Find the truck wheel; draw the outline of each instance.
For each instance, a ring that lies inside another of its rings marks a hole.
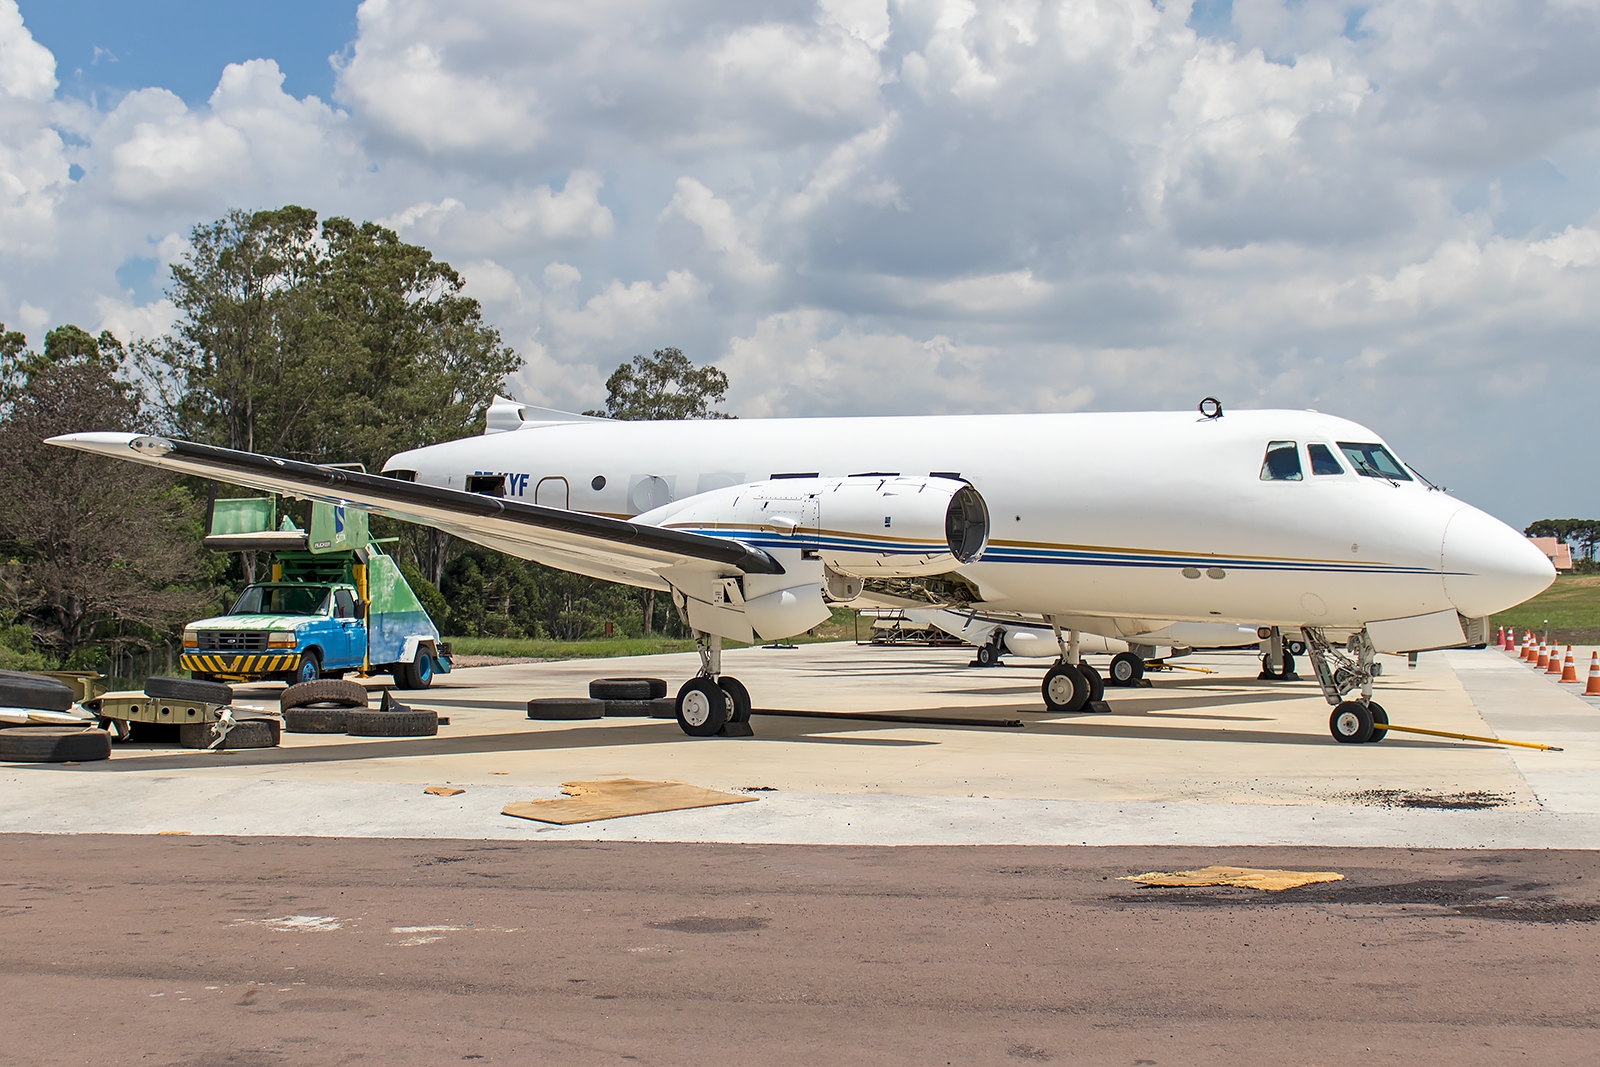
[[[74,702],[72,689],[54,679],[42,675],[19,672],[0,671],[0,706],[40,710],[63,711],[68,710]]]
[[[360,708],[368,707],[369,695],[366,689],[355,682],[338,679],[319,679],[314,681],[298,683],[284,690],[280,697],[280,709],[284,711],[296,708],[320,704]]]
[[[147,677],[144,688],[146,695],[160,699],[197,702],[222,705],[233,703],[233,692],[230,686],[217,682],[161,676]]]
[[[404,689],[427,689],[431,684],[433,673],[433,661],[431,653],[424,648],[419,648],[414,663],[397,665],[394,675],[397,686]]]
[[[315,649],[309,649],[303,654],[301,663],[293,675],[295,684],[315,681],[321,677],[320,660]]]

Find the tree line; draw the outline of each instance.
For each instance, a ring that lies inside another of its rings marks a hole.
[[[87,429],[144,429],[211,444],[321,462],[358,462],[375,471],[392,453],[479,433],[485,409],[523,360],[486,321],[454,268],[384,227],[288,206],[273,211],[236,211],[192,230],[190,251],[173,268],[167,294],[179,312],[171,333],[131,343],[65,323],[49,331],[37,352],[18,331],[0,331],[0,545],[0,669],[93,668],[128,677],[140,656],[145,667],[168,668],[185,622],[220,611],[255,573],[253,554],[210,554],[199,546],[215,485],[43,445],[44,437]],[[402,523],[374,518],[374,535],[400,537],[395,554],[445,632],[457,635],[589,637],[611,626],[623,635],[680,629],[670,612],[640,591],[545,568]],[[679,350],[668,348],[623,364],[610,377],[603,416],[625,419],[715,417],[729,383],[716,367],[695,368]]]

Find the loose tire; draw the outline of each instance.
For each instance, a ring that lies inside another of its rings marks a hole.
[[[663,697],[648,702],[648,714],[650,718],[655,719],[671,720],[676,718],[676,710],[677,706],[675,698],[669,697]]]
[[[352,736],[379,737],[407,737],[436,736],[438,731],[438,715],[435,711],[413,709],[408,711],[396,712],[353,710],[348,713],[346,733]]]
[[[232,704],[234,695],[231,687],[222,683],[186,678],[153,676],[146,679],[144,691],[147,695],[155,698],[223,705]]]
[[[1068,664],[1058,662],[1047,672],[1041,687],[1046,709],[1056,714],[1071,714],[1080,711],[1089,699],[1089,684],[1087,678],[1080,671]]]
[[[1142,658],[1129,652],[1125,652],[1113,657],[1109,670],[1109,680],[1112,685],[1118,687],[1134,687],[1142,679],[1144,672],[1144,663]]]
[[[603,700],[603,717],[648,717],[651,713],[654,702],[646,700]]]
[[[279,743],[281,728],[278,722],[271,720],[244,720],[235,723],[223,741],[213,751],[257,749],[276,747]],[[179,725],[179,743],[181,747],[193,749],[211,749],[216,738],[210,723],[195,723]]]
[[[729,722],[748,723],[752,712],[752,700],[746,687],[736,678],[724,676],[718,680],[718,684],[729,697],[732,703],[729,715]]]
[[[284,729],[289,733],[340,734],[345,733],[350,709],[344,706],[333,707],[322,706],[288,708],[284,713]]]
[[[1374,726],[1374,718],[1369,706],[1356,701],[1345,701],[1335,707],[1330,717],[1330,730],[1337,741],[1348,744],[1360,744],[1368,742],[1372,737]]]
[[[1382,706],[1374,702],[1369,702],[1367,706],[1372,715],[1374,722],[1374,728],[1368,743],[1376,743],[1382,741],[1388,732],[1385,728],[1389,721],[1386,711]]]
[[[74,695],[71,688],[50,677],[22,672],[0,671],[0,706],[37,710],[60,711],[68,710],[74,702]]]
[[[709,737],[719,732],[728,720],[731,700],[726,691],[709,678],[694,678],[685,683],[679,690],[676,701],[676,717],[683,732],[694,737]]]
[[[40,763],[87,762],[109,758],[111,751],[111,737],[105,730],[62,727],[13,727],[0,730],[0,762],[36,762]]]
[[[627,678],[620,677],[594,679],[589,684],[589,696],[594,700],[647,701],[662,698],[667,695],[667,683],[661,678]]]
[[[357,683],[340,679],[326,678],[308,682],[297,683],[284,690],[280,698],[280,708],[286,712],[291,709],[319,704],[332,705],[342,707],[367,708],[369,701],[369,695],[366,689]]]
[[[535,698],[527,702],[527,717],[532,720],[551,721],[586,720],[603,718],[605,710],[605,701],[580,698]]]

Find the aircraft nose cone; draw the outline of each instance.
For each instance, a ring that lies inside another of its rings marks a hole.
[[[1482,617],[1506,610],[1544,591],[1555,579],[1555,570],[1550,560],[1522,534],[1476,508],[1466,506],[1455,512],[1447,522],[1442,545],[1442,560],[1446,595],[1464,617]]]

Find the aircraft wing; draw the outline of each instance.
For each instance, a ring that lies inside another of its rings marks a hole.
[[[63,435],[49,439],[50,444],[152,465],[188,475],[380,514],[431,527],[507,553],[591,576],[666,589],[658,573],[669,568],[705,569],[727,574],[783,574],[785,569],[768,553],[738,541],[669,529],[326,466],[148,435],[96,432]]]

